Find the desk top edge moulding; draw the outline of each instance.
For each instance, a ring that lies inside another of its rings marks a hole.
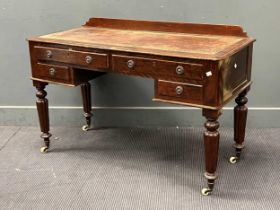
[[[37,90],[37,107],[41,131],[45,146],[41,148],[42,153],[49,150],[50,143],[48,101],[46,95],[45,87],[49,84],[72,86],[81,86],[84,115],[86,119],[86,125],[82,127],[86,132],[90,127],[92,114],[90,93],[91,87],[89,81],[107,73],[115,73],[127,75],[144,77],[154,79],[154,101],[171,103],[202,108],[202,114],[206,119],[204,137],[206,178],[209,186],[201,191],[203,195],[208,195],[213,191],[218,157],[219,133],[219,124],[218,120],[223,106],[234,98],[237,104],[234,110],[234,138],[235,155],[230,158],[230,163],[235,163],[241,158],[241,151],[244,147],[244,142],[247,114],[247,100],[246,95],[252,83],[251,76],[253,45],[254,39],[248,36],[240,26],[232,25],[203,24],[119,19],[97,18],[90,18],[83,26],[68,30],[35,37],[28,39],[30,54],[33,84]]]

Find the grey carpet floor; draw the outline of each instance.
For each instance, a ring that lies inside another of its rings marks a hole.
[[[204,154],[202,136],[203,128],[142,128],[100,129],[84,132],[79,128],[53,128],[52,133],[60,138],[52,140],[51,151],[46,154],[40,154],[39,149],[42,143],[39,137],[40,133],[36,127],[0,127],[0,209],[108,209],[126,209],[130,210],[151,209],[247,209],[280,209],[280,129],[247,129],[246,146],[241,161],[234,165],[228,164],[228,158],[233,151],[232,145],[233,129],[221,128],[220,154],[218,170],[219,178],[216,183],[215,192],[209,197],[201,196],[200,189],[207,184],[203,176],[204,168]]]

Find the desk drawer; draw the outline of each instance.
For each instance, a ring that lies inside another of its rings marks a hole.
[[[73,74],[73,70],[70,68],[65,66],[51,65],[43,64],[39,63],[36,65],[36,69],[33,73],[33,77],[41,79],[44,79],[56,82],[68,83],[72,83]]]
[[[155,84],[156,98],[160,98],[161,99],[175,101],[189,103],[202,104],[203,92],[202,86],[201,85],[197,85],[185,83],[179,83],[161,80],[157,80]]]
[[[203,65],[194,63],[180,62],[165,60],[161,60],[145,58],[131,56],[117,55],[112,55],[112,61],[113,71],[120,72],[128,74],[145,76],[150,77],[167,78],[172,80],[172,78],[176,79],[176,78],[196,80],[203,80]]]
[[[105,69],[109,67],[108,59],[108,55],[107,54],[97,53],[82,51],[78,51],[70,49],[63,49],[46,47],[36,46],[34,48],[35,54],[38,60],[49,61],[53,61],[66,63],[75,65],[80,66],[97,69]]]

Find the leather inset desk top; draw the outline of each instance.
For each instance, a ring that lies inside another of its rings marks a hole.
[[[33,41],[47,42],[86,47],[99,49],[114,50],[120,51],[144,53],[156,55],[176,57],[197,59],[220,60],[236,52],[240,47],[248,45],[253,39],[248,37],[240,36],[208,34],[202,34],[175,32],[159,31],[137,30],[109,28],[103,27],[82,26],[82,27],[33,38]]]

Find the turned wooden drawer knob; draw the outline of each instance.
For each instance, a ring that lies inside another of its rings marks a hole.
[[[183,87],[181,86],[177,86],[176,89],[176,93],[177,95],[181,95],[183,92]]]
[[[51,50],[47,50],[46,53],[47,58],[51,58],[52,56],[53,55]]]
[[[135,66],[135,62],[132,60],[128,60],[127,63],[127,67],[131,69]]]
[[[184,67],[180,65],[178,67],[177,65],[176,72],[178,75],[182,75],[184,72]]]
[[[49,71],[49,75],[51,76],[55,76],[56,72],[57,71],[53,68],[50,68]]]
[[[88,64],[92,63],[93,59],[91,56],[86,56],[85,59],[86,63]]]

